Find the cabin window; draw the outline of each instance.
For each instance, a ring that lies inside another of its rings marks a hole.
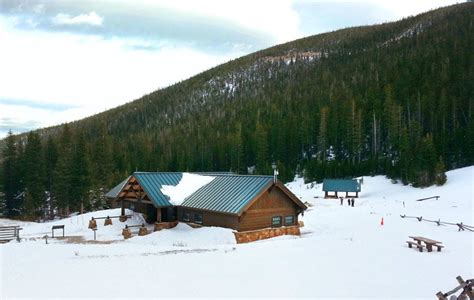
[[[129,208],[131,210],[135,210],[135,205],[132,203],[130,203]]]
[[[202,215],[197,213],[195,213],[194,216],[194,223],[201,224],[202,224]]]
[[[280,227],[282,224],[282,217],[280,216],[273,216],[272,219],[272,227]]]
[[[189,222],[190,220],[190,213],[188,212],[183,212],[182,220],[186,222]]]
[[[284,222],[285,226],[292,225],[294,225],[295,221],[295,219],[293,215],[289,216],[285,216]]]

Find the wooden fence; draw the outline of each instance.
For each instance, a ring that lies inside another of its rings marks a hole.
[[[458,223],[444,222],[439,219],[437,220],[432,220],[424,219],[422,216],[418,217],[416,216],[412,216],[400,215],[401,218],[412,218],[416,219],[420,222],[423,221],[428,222],[435,223],[439,226],[444,225],[451,225],[456,226],[458,227],[458,231],[462,231],[467,230],[473,232],[474,232],[474,226],[467,225],[463,224],[463,222]]]
[[[438,200],[440,197],[441,196],[430,196],[432,197],[428,197],[415,200],[418,201],[423,201],[427,200],[434,199]]]
[[[470,300],[474,299],[474,290],[473,292],[474,284],[474,279],[470,279],[465,281],[461,276],[457,276],[456,279],[458,282],[458,286],[456,287],[452,290],[448,292],[444,293],[440,291],[435,295],[437,296],[439,300],[446,300],[449,298],[446,297],[451,296],[449,299],[452,299],[452,297],[454,297],[454,299],[470,299]],[[463,290],[462,291],[459,296],[453,296],[456,293],[461,290]]]

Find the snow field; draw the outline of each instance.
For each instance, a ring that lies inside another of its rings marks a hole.
[[[400,218],[402,214],[436,220],[473,225],[473,166],[448,172],[448,182],[444,186],[419,189],[392,183],[382,176],[364,177],[361,198],[355,200],[355,207],[340,206],[340,201],[313,197],[322,197],[321,184],[309,189],[300,178],[287,185],[297,196],[313,205],[305,214],[301,237],[285,236],[247,244],[236,245],[231,230],[222,228],[207,228],[193,229],[184,224],[143,237],[134,237],[124,242],[120,234],[124,224],[115,219],[107,233],[99,219],[98,239],[112,241],[112,244],[68,244],[58,240],[46,246],[42,239],[28,239],[43,235],[58,221],[43,224],[25,223],[21,236],[27,239],[20,243],[12,242],[0,246],[0,298],[28,297],[33,298],[70,297],[95,298],[180,297],[285,297],[390,299],[434,299],[436,292],[449,290],[456,286],[455,276],[461,275],[465,279],[474,278],[473,249],[474,233],[468,231],[458,232],[456,226],[438,226],[432,223]],[[445,247],[441,252],[421,252],[407,248],[408,235],[419,235],[441,241]],[[90,240],[92,231],[86,228],[90,216],[84,214],[84,226],[79,215],[66,222],[66,235],[81,235]],[[442,196],[439,200],[414,201],[418,199],[436,195]],[[385,225],[379,225],[383,216]],[[141,224],[138,214],[135,220]],[[103,211],[105,215],[113,212]],[[0,219],[0,224],[7,221]]]

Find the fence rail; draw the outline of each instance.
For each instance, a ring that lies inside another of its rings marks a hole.
[[[432,220],[424,219],[421,215],[420,217],[414,216],[400,215],[401,218],[412,218],[416,219],[420,222],[422,221],[435,223],[439,226],[444,225],[451,225],[456,226],[458,227],[458,231],[462,231],[467,230],[473,232],[474,232],[474,226],[467,225],[463,224],[463,222],[458,223],[444,222],[439,219],[437,220]]]
[[[439,300],[447,300],[448,295],[449,296],[454,297],[457,299],[474,299],[474,293],[473,289],[474,285],[474,279],[472,279],[464,280],[461,276],[457,276],[456,279],[458,282],[458,286],[453,289],[452,290],[445,293],[444,293],[440,291],[435,295],[437,296]],[[461,289],[462,291],[458,297],[454,296],[450,296],[460,291]]]
[[[438,200],[440,197],[441,196],[431,196],[433,197],[428,197],[415,200],[418,201],[423,201],[427,200],[434,199]]]

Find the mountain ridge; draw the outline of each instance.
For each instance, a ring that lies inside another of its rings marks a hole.
[[[441,11],[445,12],[440,15],[435,15],[438,19],[448,14],[453,10],[460,8],[460,6],[472,7],[472,3],[462,3],[428,11],[415,16],[411,16],[394,22],[387,22],[379,24],[358,26],[345,28],[305,37],[292,41],[276,45],[229,61],[199,73],[188,78],[175,83],[163,88],[158,89],[142,96],[129,102],[93,115],[77,120],[60,124],[33,130],[34,131],[41,131],[47,135],[47,132],[59,128],[65,124],[76,124],[89,119],[101,116],[102,114],[116,110],[130,105],[145,98],[150,97],[167,89],[172,88],[185,82],[202,76],[207,77],[209,72],[219,71],[222,67],[242,62],[249,63],[246,61],[252,58],[265,60],[273,63],[280,59],[285,57],[295,59],[307,58],[312,56],[305,56],[305,49],[292,53],[293,45],[298,43],[305,44],[307,40],[311,45],[307,51],[308,52],[319,46],[314,45],[314,39],[321,39],[324,44],[327,35],[329,40],[336,38],[331,35],[336,35],[356,32],[361,29],[379,30],[386,26],[391,26],[399,23],[401,28],[406,26],[404,22],[413,23],[416,25],[420,25],[419,21],[423,21],[423,18],[430,17],[432,12]],[[319,53],[319,58],[323,55],[329,55],[326,53],[314,52],[316,57]],[[388,38],[382,45],[393,41]],[[26,133],[20,133],[19,135],[26,135]],[[407,32],[413,28],[407,28]],[[281,53],[282,50],[287,53]],[[273,54],[271,52],[279,52]]]

